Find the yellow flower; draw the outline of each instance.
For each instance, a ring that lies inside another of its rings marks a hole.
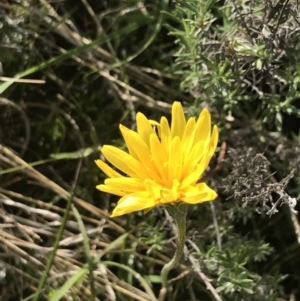
[[[121,197],[112,213],[112,217],[118,216],[136,211],[148,209],[157,206],[181,202],[196,204],[213,200],[217,197],[217,193],[202,182],[198,182],[208,165],[215,151],[218,140],[218,129],[215,124],[211,133],[211,118],[208,110],[204,109],[197,120],[193,118],[185,119],[183,108],[179,102],[174,102],[172,109],[172,121],[170,127],[166,118],[161,116],[160,123],[148,120],[140,111],[136,116],[137,132],[131,130],[120,124],[120,129],[128,149],[129,153],[111,145],[104,145],[101,150],[106,160],[123,173],[123,175],[113,169],[100,159],[95,161],[97,165],[109,178],[102,184],[96,187],[101,191],[117,195]],[[154,123],[157,128],[157,133],[153,128]]]

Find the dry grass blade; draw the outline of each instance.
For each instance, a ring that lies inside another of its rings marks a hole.
[[[38,268],[42,271],[45,267],[46,260],[53,248],[51,246],[56,236],[57,228],[60,224],[64,209],[45,201],[35,199],[8,189],[0,188],[0,217],[4,223],[0,230],[0,240],[3,252],[9,255],[6,265],[7,270],[12,262],[20,262],[23,270]],[[96,291],[101,290],[111,300],[115,300],[116,292],[120,292],[137,300],[144,301],[155,300],[146,293],[121,280],[116,276],[112,274],[109,267],[105,267],[99,262],[99,258],[108,254],[121,252],[122,242],[126,237],[139,243],[143,248],[148,247],[131,234],[126,233],[123,227],[110,220],[107,213],[78,197],[74,197],[74,204],[83,210],[87,211],[91,217],[80,215],[85,224],[87,237],[93,247],[90,251],[91,258],[95,258],[95,266],[93,271]],[[47,283],[50,287],[55,288],[64,281],[69,278],[86,265],[80,259],[84,252],[82,248],[84,237],[73,214],[71,214],[59,245],[53,265]],[[0,166],[7,168],[19,166],[27,166],[20,171],[24,177],[18,177],[19,181],[25,177],[57,195],[62,199],[67,200],[70,193],[43,175],[5,146],[1,145],[0,156]],[[79,287],[72,287],[70,293],[75,293],[84,300],[91,295],[88,276],[82,279],[84,285]],[[115,242],[110,241],[103,231],[105,227],[122,234]],[[166,257],[156,252],[159,257],[166,259]],[[70,292],[66,292],[66,297]],[[15,212],[10,214],[9,211]],[[5,174],[9,176],[13,174]],[[144,257],[148,260],[152,259]],[[24,274],[24,282],[26,278]]]
[[[165,112],[170,112],[170,106],[162,100],[166,98],[166,94],[171,96],[171,98],[188,101],[189,97],[175,89],[163,83],[163,81],[149,75],[143,68],[139,68],[129,63],[124,66],[133,82],[138,82],[148,90],[148,86],[153,87],[157,94],[155,97],[144,93],[142,88],[138,89],[126,83],[119,78],[111,74],[110,69],[113,69],[115,73],[119,74],[119,70],[112,64],[119,63],[119,59],[113,56],[113,52],[109,53],[104,49],[100,47],[95,47],[89,54],[87,59],[82,59],[76,56],[75,60],[80,63],[99,73],[100,75],[124,89],[122,94],[120,94],[121,98],[126,101],[137,102],[142,105]],[[58,34],[64,38],[74,46],[80,46],[91,43],[91,40],[81,35],[77,32],[71,29],[67,24],[73,23],[70,19],[67,19],[60,16],[51,5],[51,4],[44,0],[39,1],[47,8],[49,17],[43,20]],[[159,73],[162,77],[165,75]],[[66,51],[61,49],[62,52]],[[128,90],[129,94],[126,93]]]
[[[47,81],[44,80],[30,79],[20,79],[4,77],[0,76],[0,81],[6,81],[18,83],[22,83],[39,84],[43,84]]]

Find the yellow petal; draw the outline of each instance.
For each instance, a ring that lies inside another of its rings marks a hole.
[[[201,164],[198,164],[192,172],[190,172],[188,176],[184,178],[181,184],[181,189],[183,189],[185,190],[187,186],[194,185],[200,180],[203,173],[205,169],[204,164],[200,163]]]
[[[160,122],[161,136],[161,141],[162,145],[164,148],[167,155],[168,157],[169,153],[169,149],[171,142],[171,133],[169,125],[167,119],[164,117],[162,117]]]
[[[162,180],[166,185],[171,183],[171,182],[168,178],[168,173],[167,164],[168,158],[165,150],[158,138],[156,134],[152,133],[150,137],[150,146],[152,155],[152,159],[159,173]]]
[[[203,109],[197,121],[195,128],[195,133],[194,144],[198,142],[199,141],[204,141],[204,146],[209,143],[210,138],[211,134],[211,117],[210,113],[207,109]]]
[[[160,199],[161,195],[161,193],[162,187],[159,185],[154,181],[150,180],[146,180],[144,184],[145,186],[145,188],[151,197],[153,199],[158,201]]]
[[[162,182],[161,177],[159,172],[155,165],[154,160],[153,162],[151,151],[147,145],[136,132],[132,132],[128,134],[128,141],[130,145],[134,145],[139,161],[142,163],[141,166],[147,173],[149,178],[153,179],[159,182]],[[135,172],[137,172],[137,169],[134,169]]]
[[[195,118],[191,117],[193,118],[189,118],[183,135],[182,142],[182,152],[185,156],[190,153],[192,147],[194,142],[194,138],[195,126],[196,123]]]
[[[212,134],[210,142],[210,146],[209,153],[211,156],[213,155],[216,149],[217,144],[219,139],[219,131],[217,126],[215,125],[214,125]]]
[[[178,192],[171,189],[163,188],[161,191],[161,195],[160,202],[163,204],[171,203],[174,202],[179,201],[180,196]]]
[[[210,142],[208,146],[207,154],[204,156],[203,157],[203,161],[202,159],[201,164],[203,167],[203,172],[204,172],[208,165],[212,157],[215,152],[217,146],[219,134],[217,126],[214,126],[212,135],[210,141]]]
[[[181,200],[183,201],[190,204],[196,204],[214,200],[215,199],[216,199],[218,195],[217,194],[214,190],[209,187],[204,183],[199,183],[192,189],[186,193],[186,196]]]
[[[127,194],[123,191],[111,188],[103,184],[99,184],[101,185],[97,185],[96,188],[101,191],[104,192],[120,196],[123,196]]]
[[[176,179],[180,181],[181,181],[182,171],[182,159],[181,144],[180,139],[177,135],[173,140],[171,144],[169,158],[169,179],[172,180]]]
[[[150,169],[152,167],[151,162],[151,154],[150,149],[143,139],[135,132],[134,131],[130,131],[132,132],[128,133],[128,144],[135,148],[135,151],[139,161],[146,165],[150,164],[149,165]],[[150,141],[150,136],[149,139]]]
[[[185,129],[186,125],[186,121],[184,113],[183,108],[180,102],[174,102],[172,108],[172,114],[171,133],[173,138],[177,136],[181,139],[180,140],[182,139]]]
[[[183,173],[185,177],[188,177],[194,170],[198,163],[202,158],[206,156],[203,140],[202,142],[201,140],[197,142],[191,150],[189,154],[186,154],[185,160],[184,162]]]
[[[138,160],[138,157],[136,151],[134,147],[134,145],[130,144],[129,139],[128,141],[128,137],[131,131],[132,133],[133,131],[126,127],[122,125],[120,125],[119,128],[121,132],[125,142],[130,155],[134,158]]]
[[[163,148],[161,143],[158,138],[156,134],[152,134],[150,137],[150,147],[153,161],[154,161],[158,169],[165,163],[166,163],[168,159],[164,148]]]
[[[98,159],[99,160],[95,160],[96,165],[109,177],[112,178],[122,177],[122,175],[121,174],[117,172],[104,162],[103,161]]]
[[[149,140],[152,133],[154,132],[152,127],[149,121],[145,116],[145,115],[141,113],[137,113],[136,118],[137,126],[137,130],[138,134],[147,145],[149,148],[150,146],[150,142]]]
[[[113,211],[111,217],[121,216],[122,215],[137,211],[148,209],[153,207],[156,206],[156,202],[151,198],[147,192],[135,192],[137,193],[130,194],[125,196],[120,199],[117,205]]]
[[[155,133],[157,133],[159,138],[161,137],[161,127],[160,123],[157,123],[159,122],[153,120],[149,120],[150,125],[152,126],[154,134]]]
[[[104,145],[101,150],[101,151],[104,156],[110,163],[123,172],[128,175],[135,178],[137,177],[137,175],[131,167],[135,164],[130,164],[130,162],[134,162],[134,158],[129,155],[129,154],[118,148],[113,146],[108,145]],[[129,164],[126,163],[129,162]]]
[[[144,186],[143,181],[142,181],[138,179],[126,177],[121,177],[123,178],[114,178],[106,179],[105,181],[105,185],[110,188],[122,191],[130,192],[135,192],[143,190],[145,190]]]
[[[150,177],[149,172],[148,174],[147,170],[143,164],[139,161],[131,157],[126,157],[128,158],[124,158],[124,163],[131,167],[132,171],[133,169],[136,175],[137,175],[136,177],[140,179],[146,179]]]

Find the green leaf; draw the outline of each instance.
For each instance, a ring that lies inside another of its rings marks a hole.
[[[72,277],[68,279],[62,287],[56,291],[51,291],[48,296],[50,300],[51,301],[57,301],[61,300],[61,298],[65,296],[65,295],[69,290],[71,288],[76,284],[79,283],[81,283],[87,273],[89,272],[88,269],[83,268],[83,269],[78,270]]]
[[[199,12],[196,6],[197,5],[192,5],[190,4],[186,1],[179,1],[182,7],[184,7],[193,12],[197,15],[199,14]]]
[[[254,293],[254,291],[252,289],[248,288],[242,287],[242,290],[248,294],[253,295]]]
[[[129,267],[125,265],[116,262],[106,261],[101,263],[107,266],[112,266],[122,269],[135,276],[135,277],[140,283],[144,288],[148,295],[151,301],[158,301],[156,297],[148,283],[142,275],[141,275]]]

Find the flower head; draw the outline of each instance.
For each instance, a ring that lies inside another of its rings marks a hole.
[[[117,195],[121,197],[112,213],[112,217],[118,216],[136,211],[148,209],[157,206],[173,203],[184,202],[190,204],[196,204],[213,200],[217,197],[217,193],[203,182],[199,182],[215,151],[218,140],[218,129],[215,124],[211,133],[211,117],[208,110],[204,109],[197,120],[193,117],[186,120],[182,106],[179,102],[174,102],[172,108],[172,121],[170,127],[166,117],[161,117],[160,123],[148,120],[140,111],[136,116],[137,131],[131,130],[120,124],[120,129],[128,149],[128,153],[114,146],[104,145],[101,150],[106,160],[123,173],[118,172],[101,160],[95,160],[96,164],[108,177],[103,184],[96,186],[101,191]],[[157,127],[156,132],[153,126]]]

